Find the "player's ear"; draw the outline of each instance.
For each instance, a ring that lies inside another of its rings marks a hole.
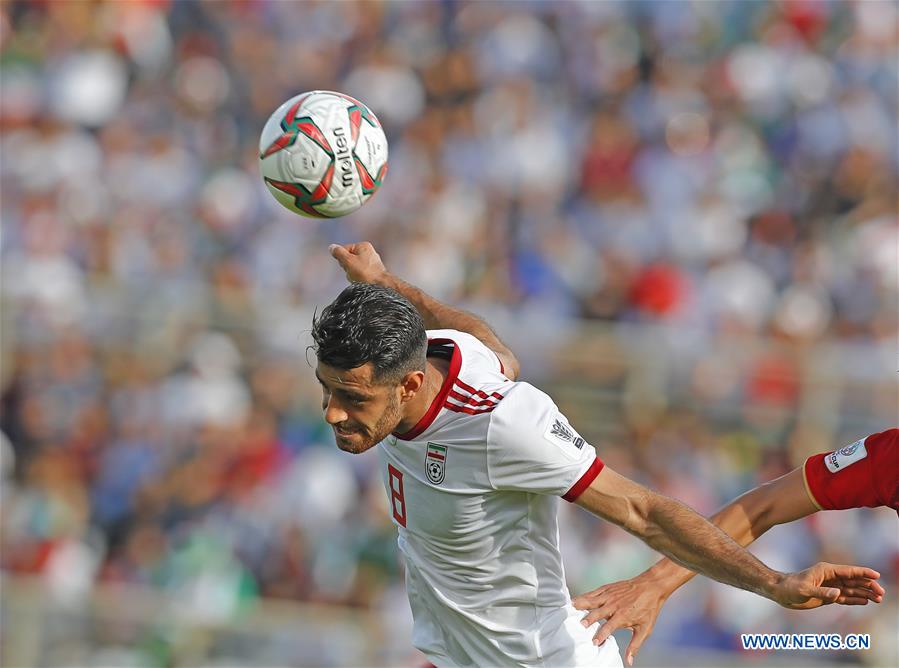
[[[422,387],[424,380],[424,372],[420,370],[407,372],[401,381],[400,386],[401,392],[400,396],[402,402],[406,402],[412,399]]]

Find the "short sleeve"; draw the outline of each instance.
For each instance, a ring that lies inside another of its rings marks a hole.
[[[808,493],[818,507],[827,510],[835,510],[864,507],[897,506],[897,476],[899,452],[897,448],[897,430],[893,429],[861,439],[836,451],[811,456],[805,462],[803,472]]]
[[[603,463],[597,456],[594,448],[581,437],[548,396],[527,383],[517,383],[492,414],[487,439],[487,471],[491,485],[497,490],[520,491],[562,496],[569,501],[574,501],[601,471]]]

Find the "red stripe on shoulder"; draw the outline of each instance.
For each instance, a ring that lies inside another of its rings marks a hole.
[[[489,397],[480,401],[477,400],[475,396],[462,394],[451,389],[449,396],[464,404],[478,407],[479,406],[496,406],[498,402],[496,399]]]
[[[490,407],[477,409],[466,406],[460,406],[460,405],[447,402],[443,406],[451,411],[473,415],[488,413],[492,412],[496,407],[495,405]]]
[[[457,378],[455,382],[460,389],[480,398],[485,399],[492,397],[500,401],[505,396],[493,391],[490,395],[480,390],[478,390]]]
[[[574,502],[593,481],[605,466],[600,458],[596,457],[589,468],[580,478],[568,491],[562,498],[567,501]]]

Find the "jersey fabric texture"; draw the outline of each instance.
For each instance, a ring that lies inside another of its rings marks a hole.
[[[827,510],[887,506],[899,511],[899,430],[892,429],[866,437],[834,452],[813,455],[806,460],[803,472],[808,493],[813,502],[821,509]]]
[[[393,435],[378,445],[384,480],[406,568],[406,586],[414,619],[413,642],[435,666],[622,666],[617,646],[612,637],[599,648],[591,644],[596,628],[586,629],[579,624],[584,613],[572,607],[559,550],[558,497],[574,501],[604,467],[595,450],[578,435],[548,396],[527,383],[508,380],[496,355],[473,336],[454,330],[429,331],[428,355],[446,358],[450,369],[437,397],[421,420],[409,432]]]

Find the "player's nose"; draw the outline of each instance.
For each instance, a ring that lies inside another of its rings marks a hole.
[[[349,416],[346,411],[341,408],[339,404],[332,395],[327,401],[323,403],[323,409],[326,422],[332,425],[338,424],[347,420]]]

